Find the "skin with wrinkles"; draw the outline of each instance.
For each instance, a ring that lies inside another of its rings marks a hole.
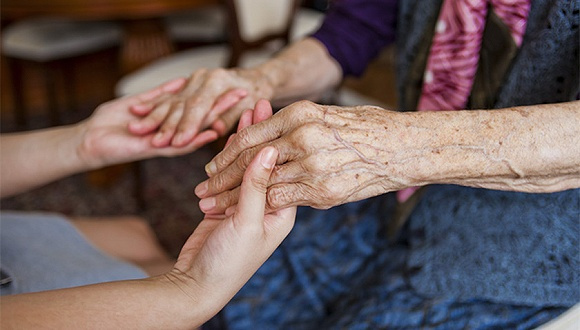
[[[207,171],[211,178],[196,188],[196,194],[202,198],[200,206],[204,212],[218,213],[237,202],[241,174],[260,147],[271,144],[280,150],[280,156],[268,189],[268,208],[275,209],[288,205],[310,205],[322,209],[395,190],[435,183],[447,183],[495,189],[535,192],[554,191],[578,186],[579,149],[569,147],[578,145],[578,102],[540,105],[489,111],[446,111],[414,113],[398,113],[370,106],[350,107],[325,106],[302,101],[288,106],[266,121],[245,129],[232,138],[227,148],[208,164]],[[154,120],[155,124],[175,143],[184,132],[198,131],[205,126],[192,123],[186,124],[190,118],[206,118],[218,102],[237,90],[245,90],[246,96],[236,95],[242,101],[235,103],[236,94],[230,100],[233,105],[222,113],[210,126],[221,135],[233,127],[244,109],[262,97],[276,103],[308,99],[337,86],[342,78],[341,67],[328,53],[324,45],[312,38],[307,38],[292,45],[270,60],[254,68],[204,72],[206,79],[195,84],[189,79],[192,87],[162,101],[149,102],[141,113],[143,122],[147,121],[167,102],[181,99],[180,104],[205,104],[205,106],[173,108],[172,121]]]
[[[144,117],[133,122],[129,128],[133,133],[142,134],[157,131],[152,143],[157,147],[164,147],[168,145],[179,147],[187,144],[205,129],[210,127],[223,136],[231,127],[222,121],[216,122],[219,116],[226,118],[228,123],[237,121],[243,110],[253,108],[258,99],[271,96],[272,92],[265,76],[256,71],[236,69],[228,70],[221,69],[209,70],[203,69],[193,73],[182,90],[172,96],[142,104],[132,109],[136,113]]]
[[[232,131],[244,110],[253,108],[256,102],[261,99],[271,100],[276,105],[286,105],[293,101],[317,97],[340,82],[340,68],[336,62],[328,56],[326,49],[315,39],[307,38],[294,44],[274,58],[254,68],[204,69],[192,73],[183,89],[174,95],[133,106],[133,112],[144,117],[133,122],[129,127],[134,134],[158,133],[152,142],[155,147],[173,146],[180,147],[189,143],[208,127],[222,135]]]
[[[239,133],[224,150],[213,159],[206,168],[211,178],[195,188],[199,197],[212,200],[214,207],[204,212],[217,212],[235,203],[241,175],[248,162],[259,149],[267,145],[275,146],[280,152],[278,163],[270,180],[268,191],[268,204],[271,209],[292,205],[307,205],[319,208],[326,208],[409,187],[440,183],[529,192],[551,192],[580,186],[580,150],[569,146],[580,145],[580,101],[550,105],[474,111],[396,112],[370,106],[348,107],[324,106],[302,100],[287,107],[265,122],[249,127]]]

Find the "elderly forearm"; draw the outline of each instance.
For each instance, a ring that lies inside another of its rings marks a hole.
[[[325,47],[318,40],[311,38],[307,38],[292,45],[277,56],[257,68],[260,72],[264,73],[274,90],[273,103],[282,102],[287,103],[301,99],[312,99],[317,97],[326,91],[336,86],[340,83],[342,76],[341,69],[337,62],[329,55]]]
[[[1,157],[1,164],[0,168],[1,178],[1,197],[13,195],[87,169],[77,155],[77,150],[82,134],[78,125],[46,129],[30,132],[7,134],[2,134],[0,151]]]
[[[236,190],[231,190],[240,184],[242,170],[261,145],[274,145],[280,153],[279,163],[271,178],[268,193],[268,205],[272,210],[293,205],[307,205],[322,209],[410,187],[432,184],[452,184],[527,192],[551,192],[580,186],[580,133],[580,102],[490,110],[407,112],[390,111],[372,106],[345,107],[322,105],[301,101],[284,108],[270,119],[239,132],[229,145],[205,167],[211,178],[197,187],[196,192],[201,199],[216,196],[212,213],[224,210],[235,202]]]
[[[387,160],[402,181],[409,185],[419,185],[433,183],[446,183],[505,190],[532,192],[548,192],[580,187],[580,105],[580,101],[566,103],[530,106],[493,110],[441,112],[423,112],[405,113],[397,116],[397,123],[391,123],[405,129],[395,130],[400,136],[391,136],[391,141],[385,141]]]

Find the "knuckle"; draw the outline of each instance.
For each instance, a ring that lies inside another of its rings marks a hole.
[[[235,200],[236,202],[238,197],[238,193],[237,189],[232,191],[228,191],[222,194],[217,200],[217,207],[222,210],[224,210],[230,206],[234,204]]]
[[[238,172],[244,173],[248,165],[253,159],[255,155],[254,148],[243,151],[239,156],[235,163],[234,162],[235,170]]]
[[[227,179],[226,175],[225,174],[221,173],[211,178],[208,182],[208,189],[209,191],[218,192],[222,191],[226,185]]]
[[[320,123],[314,122],[309,122],[299,126],[289,134],[288,139],[291,144],[296,148],[300,150],[307,150],[311,149],[318,139],[325,133],[324,129]]]
[[[309,139],[316,136],[319,136],[324,133],[324,128],[322,124],[317,122],[307,122],[299,127],[298,129],[297,127],[296,133],[298,137],[302,137],[305,139]]]
[[[346,194],[344,190],[337,184],[333,184],[329,182],[323,184],[321,189],[318,191],[319,201],[319,208],[323,209],[327,209],[334,206],[341,204],[346,198]]]
[[[223,68],[217,68],[210,71],[209,70],[208,76],[208,80],[214,80],[221,81],[227,74],[227,70],[226,70]]]
[[[206,74],[208,70],[205,68],[201,68],[191,73],[190,78],[194,79],[198,77],[202,77],[202,76],[206,75]]]
[[[311,156],[304,159],[304,160],[299,163],[301,169],[303,173],[308,173],[313,176],[317,176],[326,170],[327,166],[324,162],[320,162],[317,156]]]
[[[268,190],[266,196],[266,204],[270,209],[275,210],[282,208],[289,204],[290,198],[289,200],[289,195],[287,191],[281,187],[274,187],[269,189]]]
[[[245,128],[246,129],[243,129],[239,132],[238,133],[235,139],[237,140],[237,142],[243,146],[246,146],[250,144],[251,142],[251,138],[252,136],[249,129]]]
[[[295,115],[299,115],[301,119],[306,120],[310,120],[313,118],[320,118],[321,114],[319,107],[319,105],[311,101],[306,100],[302,100],[294,103],[294,107],[298,108],[292,111]]]

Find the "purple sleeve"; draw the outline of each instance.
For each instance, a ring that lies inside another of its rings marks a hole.
[[[330,5],[323,23],[319,30],[311,36],[322,42],[328,50],[330,55],[341,65],[344,76],[350,75],[361,76],[370,61],[374,59],[383,48],[395,41],[395,35],[397,11],[397,0],[333,0]]]

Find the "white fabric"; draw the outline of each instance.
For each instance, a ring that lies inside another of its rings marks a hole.
[[[324,18],[324,13],[316,10],[304,8],[300,8],[296,13],[293,24],[290,34],[290,40],[293,41],[299,40],[303,38],[316,31],[321,25]]]
[[[109,22],[75,21],[53,18],[40,18],[21,21],[7,27],[2,35],[2,52],[8,56],[41,62],[70,57],[87,53],[107,48],[119,43],[122,35],[121,27]]]
[[[281,32],[285,29],[289,20],[289,14],[294,6],[295,0],[234,0],[238,17],[239,30],[242,38],[247,41],[255,41],[266,35]]]

